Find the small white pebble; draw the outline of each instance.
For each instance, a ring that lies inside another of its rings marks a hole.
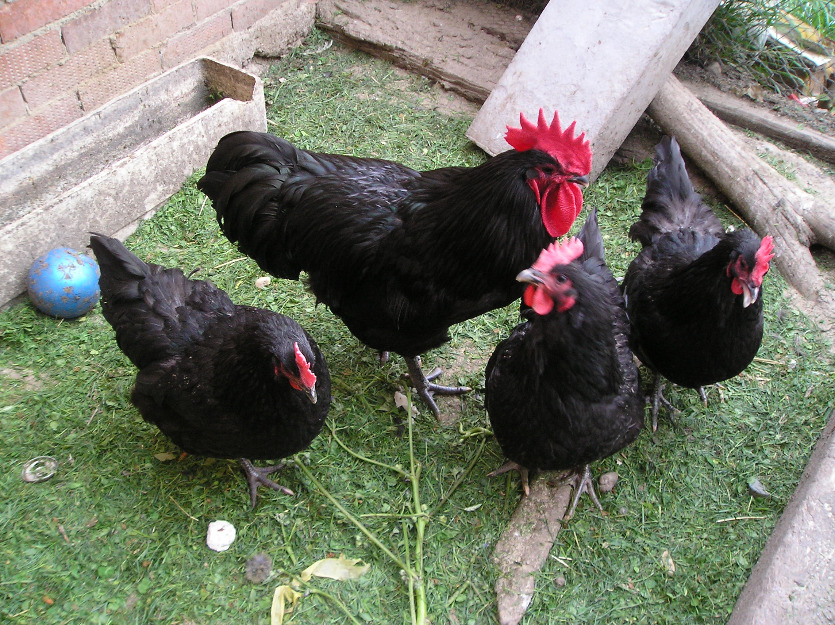
[[[256,279],[255,282],[255,287],[262,290],[269,286],[271,282],[271,278],[268,276],[264,276]]]
[[[236,535],[236,531],[233,525],[227,521],[221,520],[210,522],[208,528],[206,542],[207,546],[214,551],[221,552],[227,550],[235,540]]]

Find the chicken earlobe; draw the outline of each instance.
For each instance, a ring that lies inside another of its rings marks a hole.
[[[240,458],[239,460],[246,476],[249,485],[249,489],[252,508],[255,508],[257,501],[257,488],[260,486],[265,486],[291,496],[296,494],[287,487],[280,485],[265,476],[283,469],[286,463],[282,462],[277,465],[265,467],[255,467],[248,459]]]
[[[442,395],[456,395],[466,393],[472,390],[470,387],[462,386],[453,387],[434,384],[430,381],[436,378],[442,373],[440,369],[435,370],[428,377],[423,373],[419,357],[404,357],[412,384],[420,397],[430,408],[433,412],[437,420],[440,422],[440,410],[434,400],[432,395],[435,393]]]

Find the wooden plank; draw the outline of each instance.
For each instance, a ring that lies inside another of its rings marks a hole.
[[[437,4],[424,2],[404,2],[400,0],[319,0],[317,7],[317,24],[339,40],[368,53],[387,59],[401,67],[428,77],[471,101],[484,102],[532,27],[533,20],[494,3],[483,0]]]
[[[623,141],[718,4],[718,0],[680,0],[661,2],[654,0],[635,0],[628,2],[593,3],[586,0],[558,0],[548,4],[468,131],[467,136],[491,155],[509,149],[504,138],[506,125],[518,125],[520,111],[533,120],[541,107],[550,117],[556,108],[565,124],[577,119],[577,130],[585,131],[594,152],[592,178],[597,176]]]

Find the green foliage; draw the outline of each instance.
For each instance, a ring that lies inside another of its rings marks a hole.
[[[725,0],[718,7],[688,52],[689,57],[704,65],[718,60],[765,86],[778,92],[802,90],[808,70],[799,56],[783,47],[766,43],[765,34],[769,27],[780,25],[784,21],[783,14],[788,13],[814,26],[823,37],[835,40],[835,10],[830,0],[784,0],[777,2],[769,0]]]
[[[136,370],[120,352],[98,308],[79,320],[63,322],[40,315],[26,302],[0,312],[0,451],[5,469],[0,476],[0,621],[12,623],[268,623],[273,591],[319,558],[340,554],[372,564],[368,574],[350,583],[315,580],[286,623],[351,623],[338,607],[340,601],[358,622],[411,623],[409,577],[323,494],[324,489],[401,561],[419,571],[431,623],[489,624],[497,622],[491,552],[520,498],[516,477],[486,478],[503,461],[482,404],[483,367],[495,345],[518,321],[514,305],[453,327],[451,343],[424,356],[426,365],[445,367],[444,379],[477,389],[462,399],[440,399],[442,412],[459,417],[458,425],[440,427],[424,407],[410,431],[393,397],[406,367],[396,355],[384,366],[298,283],[274,279],[263,291],[253,287],[260,271],[221,236],[212,210],[195,187],[196,176],[126,242],[140,257],[165,265],[177,265],[226,289],[235,302],[272,309],[293,316],[316,337],[329,361],[335,396],[325,431],[279,477],[297,496],[265,492],[251,512],[243,476],[235,462],[192,457],[161,462],[154,454],[179,451],[153,427],[143,422],[128,398]],[[742,375],[708,391],[711,404],[704,409],[694,391],[672,387],[666,394],[681,410],[674,427],[664,421],[655,437],[645,432],[634,446],[592,467],[596,473],[616,469],[621,478],[615,493],[602,496],[606,517],[585,502],[562,533],[542,573],[525,623],[724,623],[742,586],[794,488],[835,397],[829,377],[833,362],[819,330],[784,297],[785,281],[773,270],[766,280],[766,335],[759,359]],[[480,162],[485,157],[463,138],[469,120],[432,111],[429,82],[399,73],[384,62],[338,48],[317,52],[326,40],[315,32],[305,45],[275,65],[266,82],[271,130],[312,149],[394,158],[417,168]],[[621,276],[636,250],[625,234],[639,212],[648,163],[607,171],[586,193],[587,206],[597,206],[613,273]],[[217,554],[205,548],[206,525],[219,518],[235,524],[239,536],[229,551]],[[20,479],[21,464],[37,455],[51,455],[61,463],[55,478],[28,485]],[[272,557],[275,575],[257,586],[244,578],[244,561],[260,551]],[[767,500],[751,499],[745,483],[755,475],[774,496]],[[664,550],[672,556],[677,571],[670,577],[661,561]],[[721,212],[726,223],[739,223],[728,211]]]

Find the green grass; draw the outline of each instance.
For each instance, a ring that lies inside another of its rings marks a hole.
[[[211,208],[195,188],[196,176],[128,240],[128,246],[149,261],[200,270],[196,277],[213,280],[239,303],[267,307],[293,316],[315,336],[327,356],[335,388],[329,425],[299,459],[305,466],[285,468],[280,480],[299,494],[293,498],[266,491],[252,512],[242,475],[236,463],[195,457],[162,462],[154,454],[179,451],[153,427],[145,424],[128,400],[135,369],[121,353],[98,309],[75,321],[54,321],[22,303],[0,313],[0,451],[5,464],[0,479],[0,621],[12,623],[268,623],[273,590],[320,558],[341,553],[371,564],[370,572],[356,582],[311,581],[310,586],[331,596],[312,594],[302,600],[287,621],[301,625],[351,623],[334,601],[339,601],[358,623],[410,623],[410,592],[401,571],[315,487],[307,472],[410,568],[420,565],[414,548],[421,543],[428,616],[434,624],[496,624],[495,571],[490,556],[520,497],[515,476],[489,479],[485,475],[503,461],[482,405],[483,363],[517,321],[514,306],[453,327],[451,343],[424,356],[426,364],[447,367],[445,378],[477,389],[463,399],[441,399],[442,412],[459,415],[459,424],[441,428],[423,407],[413,429],[413,454],[403,414],[392,398],[406,367],[398,356],[384,366],[298,283],[276,280],[265,290],[254,289],[257,266],[241,257],[220,234]],[[558,538],[524,623],[713,623],[726,621],[739,592],[797,482],[835,396],[829,376],[832,362],[818,329],[784,297],[785,283],[774,270],[766,279],[766,334],[759,359],[742,375],[709,392],[710,407],[702,408],[694,391],[672,388],[667,395],[681,410],[674,428],[664,421],[655,437],[645,432],[634,446],[594,466],[594,471],[617,470],[621,479],[614,493],[602,496],[607,517],[585,502]],[[304,46],[276,64],[265,82],[271,130],[311,149],[395,158],[417,168],[482,162],[484,156],[463,138],[469,120],[444,116],[427,105],[434,91],[426,80],[404,76],[385,63],[335,47],[317,54],[323,36],[314,33]],[[610,264],[620,277],[636,249],[624,236],[639,212],[648,163],[606,172],[586,193],[586,204],[598,207]],[[222,518],[235,524],[239,536],[229,551],[217,555],[204,546],[207,523]],[[45,453],[61,462],[57,476],[37,485],[19,479],[22,462]],[[273,559],[275,576],[255,586],[243,576],[246,559],[262,551]],[[413,457],[425,525],[423,540],[416,540],[415,492],[401,473],[408,470]],[[755,475],[774,496],[767,500],[752,500],[745,487]],[[661,556],[670,553],[677,571],[668,577]]]

